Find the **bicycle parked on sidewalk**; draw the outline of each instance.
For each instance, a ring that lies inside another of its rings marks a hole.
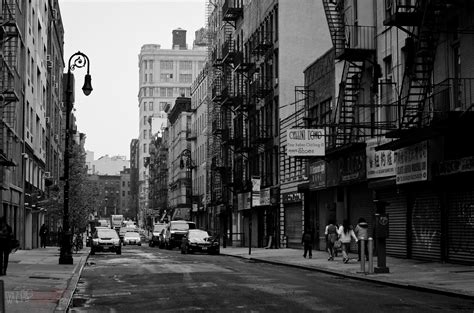
[[[73,248],[75,252],[76,253],[83,248],[83,239],[81,234],[76,234],[74,237],[73,244]]]

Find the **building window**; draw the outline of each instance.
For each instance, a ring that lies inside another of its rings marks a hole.
[[[143,152],[146,153],[147,151],[147,144],[143,144]]]
[[[162,60],[161,62],[160,60],[160,66],[161,70],[173,70],[173,61],[166,61]]]
[[[147,139],[147,130],[143,130],[143,139]]]
[[[150,73],[148,78],[150,83],[154,82],[153,81],[153,75],[154,74]]]
[[[167,104],[167,102],[160,102],[159,105],[159,111],[164,111],[165,108]]]
[[[173,97],[173,88],[166,88],[166,93],[167,97]]]
[[[143,125],[146,125],[147,121],[147,116],[144,116],[143,119]]]
[[[148,66],[150,70],[153,70],[153,60],[149,60],[148,62]]]
[[[153,109],[153,102],[150,102],[149,105],[149,110],[152,111],[153,111],[154,107]]]
[[[150,87],[148,92],[148,96],[153,96],[154,92],[154,88],[152,87]]]
[[[147,102],[144,102],[143,109],[145,112],[147,109]]]
[[[160,95],[159,93],[160,97],[166,97],[166,88],[161,87],[160,90]]]
[[[184,83],[192,83],[192,74],[179,74],[179,82]]]
[[[172,81],[173,75],[174,74],[168,73],[161,73],[160,76],[160,81],[163,82],[168,82]]]
[[[179,66],[180,70],[192,70],[192,61],[179,61]]]

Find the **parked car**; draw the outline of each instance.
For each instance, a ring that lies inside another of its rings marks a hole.
[[[120,239],[116,231],[112,229],[108,228],[97,228],[93,235],[92,239],[91,250],[91,255],[93,255],[97,252],[114,252],[119,255],[121,254],[121,244]]]
[[[130,232],[136,232],[137,234],[139,233],[138,228],[132,227],[122,227],[121,229],[120,227],[119,236],[121,241],[123,242],[123,240],[125,233]]]
[[[187,232],[188,230],[197,228],[194,222],[182,220],[175,220],[177,221],[172,221],[167,225],[166,229],[165,238],[165,242],[164,244],[166,248],[170,250],[176,247],[180,247],[182,242],[183,237]]]
[[[156,224],[155,224],[153,229],[151,238],[149,241],[149,245],[150,247],[159,246],[159,237],[161,232],[166,226],[166,224],[164,223],[158,223]]]
[[[124,235],[123,240],[123,244],[124,246],[128,244],[129,245],[136,245],[141,246],[141,238],[139,233],[137,232],[126,232]]]
[[[181,253],[183,254],[197,252],[202,252],[212,254],[220,254],[220,249],[219,240],[211,235],[206,231],[197,229],[190,229],[184,236],[182,240],[181,249]]]

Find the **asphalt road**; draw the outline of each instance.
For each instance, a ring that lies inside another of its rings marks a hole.
[[[341,312],[347,313],[365,312],[474,312],[474,301],[392,287],[349,279],[305,270],[259,263],[227,256],[195,254],[182,255],[178,250],[169,251],[145,246],[123,246],[122,256],[109,253],[99,253],[90,257],[80,279],[78,287],[74,295],[70,312],[125,312],[129,313],[148,312]]]

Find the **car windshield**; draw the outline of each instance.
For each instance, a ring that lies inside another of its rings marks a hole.
[[[129,237],[138,238],[139,236],[139,234],[135,232],[127,232],[126,234],[125,232],[125,237]]]
[[[121,228],[120,231],[121,233],[134,232],[138,233],[138,229],[134,228]]]
[[[170,229],[172,230],[185,231],[189,229],[189,227],[188,223],[184,222],[180,223],[172,223]]]
[[[154,232],[159,232],[165,227],[164,223],[163,225],[154,225],[153,233]]]
[[[205,231],[199,230],[191,230],[193,231],[189,231],[188,236],[189,239],[205,239],[211,236]]]
[[[101,238],[116,238],[117,236],[117,234],[115,230],[109,229],[98,229],[98,237]]]

